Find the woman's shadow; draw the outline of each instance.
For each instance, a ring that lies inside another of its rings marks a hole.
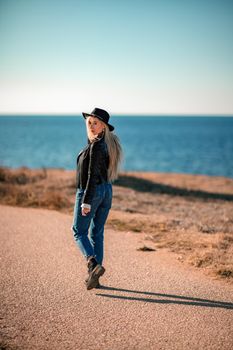
[[[188,305],[204,307],[220,308],[229,309],[233,309],[233,303],[213,300],[204,299],[177,295],[149,292],[133,290],[118,288],[107,286],[102,286],[98,289],[104,291],[116,291],[130,293],[139,294],[157,297],[162,297],[167,299],[151,298],[132,296],[125,296],[112,294],[108,294],[97,292],[96,295],[108,298],[135,301],[139,301],[151,303],[166,304],[173,304]]]

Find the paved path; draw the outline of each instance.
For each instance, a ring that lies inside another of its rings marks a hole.
[[[106,273],[102,279],[103,289],[86,291],[83,281],[86,276],[86,266],[74,242],[70,228],[72,221],[71,216],[48,210],[28,209],[0,206],[1,248],[1,329],[3,342],[8,343],[11,349],[75,350],[154,349],[206,349],[233,349],[233,288],[221,282],[210,279],[194,269],[183,266],[173,255],[164,251],[148,252],[140,252],[135,249],[140,243],[140,236],[135,233],[127,233],[106,231],[106,248],[105,261]]]

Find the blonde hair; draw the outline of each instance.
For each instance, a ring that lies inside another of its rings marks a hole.
[[[108,175],[108,181],[113,181],[117,179],[120,169],[121,161],[122,163],[123,154],[119,139],[114,133],[110,132],[109,128],[104,122],[100,121],[101,123],[104,127],[105,132],[104,133],[104,139],[106,143],[108,151],[109,158]],[[89,131],[87,121],[86,123],[87,135],[91,143],[96,137]]]
[[[114,181],[118,176],[120,170],[120,166],[122,161],[123,156],[122,149],[119,139],[114,133],[110,132],[108,127],[106,124],[105,129],[105,134],[104,136],[105,140],[108,150],[109,158],[108,177],[109,181]]]

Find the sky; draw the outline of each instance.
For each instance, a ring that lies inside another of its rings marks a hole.
[[[91,112],[94,107],[106,109],[112,114],[147,114],[162,115],[171,114],[233,115],[233,0],[67,0],[0,0],[0,114],[79,114],[83,111]]]

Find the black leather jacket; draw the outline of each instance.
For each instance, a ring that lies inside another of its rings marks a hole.
[[[108,181],[108,175],[107,175],[109,163],[109,158],[108,153],[107,146],[104,140],[104,135],[100,138],[91,143],[88,140],[88,145],[78,154],[77,161],[77,168],[76,177],[77,187],[85,190],[82,202],[90,205],[95,193],[96,185],[103,183]]]

